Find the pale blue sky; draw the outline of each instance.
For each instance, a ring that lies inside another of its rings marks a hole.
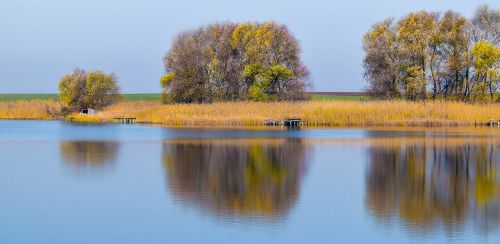
[[[117,73],[123,93],[139,93],[160,92],[159,78],[163,72],[162,56],[169,49],[171,40],[178,32],[214,22],[231,21],[236,22],[273,20],[287,25],[301,42],[304,62],[311,70],[315,91],[361,91],[365,85],[362,76],[362,60],[361,37],[372,24],[387,17],[399,17],[409,12],[423,9],[443,12],[449,8],[471,17],[477,6],[486,3],[495,8],[500,7],[500,1],[458,0],[380,0],[376,1],[338,0],[256,0],[248,1],[226,0],[176,0],[145,0],[141,1],[113,0],[0,0],[0,93],[57,93],[58,78],[76,68],[95,69]]]

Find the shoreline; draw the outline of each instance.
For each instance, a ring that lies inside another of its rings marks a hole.
[[[452,121],[448,123],[430,123],[426,124],[425,122],[408,122],[407,124],[401,123],[386,123],[362,125],[358,124],[342,125],[310,125],[304,124],[300,126],[295,126],[289,127],[282,125],[265,125],[265,123],[254,125],[247,125],[229,124],[215,125],[196,123],[189,125],[167,124],[158,122],[142,121],[131,123],[127,123],[115,122],[106,120],[102,121],[90,119],[92,120],[81,119],[85,116],[80,116],[73,121],[69,121],[68,119],[49,119],[27,118],[4,118],[0,117],[0,121],[55,121],[82,124],[116,124],[145,125],[160,126],[170,128],[212,128],[231,129],[246,128],[244,129],[261,128],[277,129],[284,128],[305,128],[318,129],[322,128],[331,129],[368,129],[391,128],[471,128],[500,128],[500,126],[490,126],[489,123],[464,123]]]
[[[250,102],[226,102],[207,104],[175,104],[163,105],[156,101],[124,101],[106,108],[94,115],[88,116],[81,116],[75,113],[63,116],[62,111],[63,106],[60,102],[43,100],[0,102],[0,120],[66,120],[70,117],[74,118],[74,122],[95,123],[114,123],[113,118],[118,117],[125,117],[136,118],[136,123],[147,125],[200,127],[251,127],[256,126],[273,128],[265,125],[265,120],[282,120],[289,117],[300,118],[308,123],[302,127],[348,128],[361,127],[460,127],[487,126],[489,119],[500,120],[500,103],[482,104],[469,104],[457,102],[441,101],[412,102],[404,101],[323,101],[289,102],[272,102],[268,103]]]

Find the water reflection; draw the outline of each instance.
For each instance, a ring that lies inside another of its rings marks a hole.
[[[179,200],[187,204],[195,206],[210,213],[227,218],[255,219],[260,218],[271,220],[279,219],[286,216],[297,200],[299,192],[301,178],[307,165],[307,150],[300,139],[214,139],[187,139],[185,140],[169,140],[164,142],[163,149],[163,161],[170,191]]]
[[[471,227],[482,232],[489,232],[499,228],[500,217],[500,143],[490,138],[475,140],[465,138],[445,140],[433,137],[420,139],[400,139],[394,138],[383,140],[369,146],[369,162],[366,179],[366,203],[369,210],[376,218],[385,222],[400,221],[411,230],[420,233],[424,233],[441,229],[450,233],[456,232],[464,228]]]
[[[119,148],[119,143],[114,141],[63,141],[60,145],[60,153],[62,161],[66,164],[76,167],[77,169],[81,169],[104,168],[104,167],[114,163],[116,160]]]

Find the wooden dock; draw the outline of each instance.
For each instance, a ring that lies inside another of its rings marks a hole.
[[[493,127],[500,127],[500,119],[490,119],[488,123],[487,124],[488,126]]]
[[[127,124],[131,124],[135,123],[136,118],[132,117],[114,117],[116,118],[112,118],[119,123]]]
[[[287,118],[283,120],[265,120],[264,124],[267,126],[277,126],[294,127],[298,127],[302,125],[306,124],[306,121],[302,120],[299,118]]]
[[[302,121],[300,118],[288,118],[283,121],[283,125],[287,127],[297,127],[301,125]]]

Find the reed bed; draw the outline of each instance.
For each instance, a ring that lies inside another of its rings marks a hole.
[[[500,104],[469,104],[457,102],[434,101],[429,102],[385,101],[332,101],[282,102],[265,103],[255,102],[230,102],[207,104],[178,104],[164,105],[154,101],[127,101],[118,103],[103,110],[92,116],[81,116],[77,114],[71,114],[66,117],[71,117],[80,122],[113,122],[114,117],[135,117],[139,123],[151,123],[175,126],[257,126],[264,125],[265,120],[282,120],[288,117],[297,117],[307,121],[309,126],[411,126],[458,126],[481,125],[486,123],[491,119],[500,119]],[[34,100],[30,101],[0,102],[0,119],[32,119],[43,120],[64,119],[61,114],[62,106],[60,102],[48,100]]]
[[[61,114],[62,106],[60,102],[52,100],[21,100],[23,101],[4,102],[0,102],[0,119],[37,120],[52,120],[61,118]]]
[[[297,117],[307,121],[309,126],[439,126],[458,126],[481,125],[492,119],[500,119],[500,104],[469,104],[457,102],[434,101],[430,102],[384,101],[313,101],[296,103],[286,102],[261,103],[257,102],[231,102],[207,104],[181,104],[163,105],[157,102],[149,101],[138,101],[134,102],[121,102],[110,107],[92,117],[73,115],[76,121],[93,122],[112,122],[114,117],[137,117],[137,122],[148,123],[153,123],[176,126],[257,126],[264,125],[265,120],[282,120],[288,117]]]

